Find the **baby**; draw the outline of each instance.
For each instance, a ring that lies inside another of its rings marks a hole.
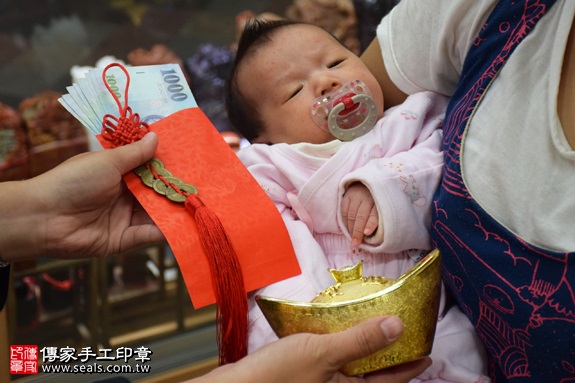
[[[428,231],[430,222],[430,203],[441,176],[443,157],[441,150],[441,125],[447,100],[440,95],[426,92],[411,96],[400,106],[383,111],[384,99],[377,81],[360,59],[326,31],[313,25],[283,21],[254,21],[247,24],[240,40],[234,65],[227,83],[226,102],[231,123],[253,144],[239,151],[239,157],[277,206],[290,234],[302,274],[256,291],[250,298],[249,352],[277,338],[253,299],[255,294],[300,301],[311,301],[316,294],[334,283],[326,269],[337,269],[363,261],[364,276],[377,275],[395,279],[407,271],[432,248]],[[455,306],[447,307],[443,296],[432,356],[434,364],[415,381],[454,382],[487,382],[483,350],[469,321]]]

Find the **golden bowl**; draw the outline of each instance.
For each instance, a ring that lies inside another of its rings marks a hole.
[[[341,370],[347,376],[362,374],[419,359],[431,353],[439,307],[441,278],[440,274],[441,260],[439,250],[435,249],[399,278],[394,280],[376,276],[362,277],[362,264],[337,270],[330,270],[335,279],[336,283],[320,293],[310,302],[300,302],[257,296],[256,300],[272,328],[280,338],[292,334],[305,332],[318,334],[339,332],[373,317],[385,315],[393,315],[402,319],[405,328],[402,337],[391,345],[366,357],[346,364]]]

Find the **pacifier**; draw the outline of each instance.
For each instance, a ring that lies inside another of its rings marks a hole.
[[[335,137],[343,141],[350,141],[367,133],[375,126],[378,114],[376,104],[367,87],[361,80],[353,80],[335,91],[317,98],[312,105],[312,117],[318,126],[323,129],[330,132]]]

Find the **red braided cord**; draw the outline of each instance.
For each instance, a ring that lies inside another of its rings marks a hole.
[[[103,117],[102,128],[102,137],[111,143],[112,147],[117,147],[137,141],[150,131],[148,124],[140,120],[140,116],[132,111],[131,107],[128,106],[128,92],[130,81],[130,77],[128,72],[125,67],[117,63],[112,63],[105,68],[102,74],[102,79],[107,89],[112,96],[118,107],[119,113],[119,118],[111,114],[107,114]],[[127,78],[126,88],[124,92],[125,103],[123,107],[118,97],[111,88],[106,80],[106,72],[114,66],[119,67],[125,74]]]

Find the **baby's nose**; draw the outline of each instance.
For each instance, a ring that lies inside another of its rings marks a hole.
[[[341,86],[340,82],[336,80],[331,79],[323,82],[321,89],[321,95],[326,95],[324,94],[329,93],[335,89],[336,89]]]

